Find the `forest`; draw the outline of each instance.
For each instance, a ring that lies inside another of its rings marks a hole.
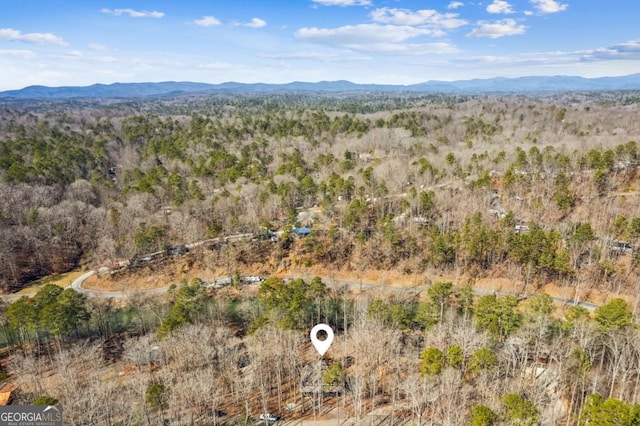
[[[16,402],[60,401],[69,424],[252,424],[260,413],[275,413],[290,425],[301,419],[331,419],[329,424],[506,425],[640,425],[640,356],[636,313],[639,294],[640,205],[637,200],[640,159],[639,93],[626,91],[515,95],[361,94],[295,93],[49,101],[7,101],[0,105],[0,276],[0,285],[7,295],[29,286],[34,280],[70,271],[106,269],[102,282],[119,282],[176,277],[166,295],[115,300],[90,296],[52,285],[41,286],[36,294],[2,303],[2,377],[17,386]],[[337,336],[323,360],[311,350],[307,331],[317,322],[331,324]],[[150,253],[167,252],[200,241],[211,242],[136,268]],[[221,276],[233,277],[233,285],[213,290],[206,284]],[[270,278],[247,286],[237,278],[250,273]],[[361,284],[339,286],[339,278]],[[203,272],[196,279],[186,270]]]

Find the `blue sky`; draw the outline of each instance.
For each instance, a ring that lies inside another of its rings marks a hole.
[[[37,84],[53,86],[121,82],[166,81],[192,81],[216,83],[228,81],[280,83],[295,81],[348,80],[360,83],[408,84],[434,80],[450,80],[531,75],[578,75],[589,77],[622,75],[640,72],[640,0],[487,0],[483,1],[395,0],[281,0],[259,1],[233,0],[154,1],[146,0],[98,1],[94,0],[0,0],[0,91]]]

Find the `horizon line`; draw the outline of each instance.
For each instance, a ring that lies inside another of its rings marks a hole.
[[[0,93],[12,92],[16,92],[31,88],[46,88],[50,89],[71,88],[88,88],[96,86],[108,86],[134,84],[161,84],[165,83],[210,85],[213,86],[229,84],[248,85],[263,85],[272,86],[298,84],[346,83],[361,86],[379,86],[410,87],[430,83],[446,83],[450,84],[462,82],[502,80],[517,80],[533,78],[549,79],[556,78],[571,78],[587,80],[593,80],[623,78],[636,76],[640,76],[640,72],[621,75],[608,75],[596,77],[588,77],[572,74],[537,75],[505,76],[448,80],[431,79],[409,84],[395,83],[371,82],[357,82],[345,79],[308,81],[300,80],[294,80],[286,82],[268,82],[260,81],[248,82],[231,80],[215,83],[202,81],[188,80],[163,80],[131,81],[97,82],[86,85],[69,85],[51,86],[44,84],[34,84],[15,89],[0,90]]]

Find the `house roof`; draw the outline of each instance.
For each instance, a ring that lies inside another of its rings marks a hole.
[[[295,234],[302,235],[309,234],[311,231],[311,229],[307,227],[303,227],[301,228],[293,228],[292,231]]]

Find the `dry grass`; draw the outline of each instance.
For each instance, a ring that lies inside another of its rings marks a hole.
[[[69,287],[74,280],[86,272],[87,271],[73,271],[66,273],[49,275],[31,283],[26,287],[20,290],[17,294],[29,294],[38,292],[43,286],[50,284],[56,285],[60,287],[65,288]]]
[[[359,282],[393,288],[426,288],[427,284],[440,281],[447,281],[459,286],[472,282],[475,287],[496,292],[524,292],[524,282],[520,280],[498,275],[472,279],[463,273],[437,274],[404,274],[398,271],[369,269],[361,272],[350,270],[334,270],[319,266],[314,267],[293,267],[289,269],[283,269],[272,275],[280,277],[293,276],[309,280],[316,276],[320,276],[326,281],[340,281]],[[92,276],[82,285],[85,289],[99,291],[141,291],[168,287],[183,280],[189,281],[196,278],[211,282],[230,275],[223,267],[208,268],[201,265],[194,265],[185,269],[185,262],[178,260],[160,264],[130,272],[113,275],[105,274]],[[606,303],[613,297],[621,297],[633,304],[634,299],[632,294],[615,294],[582,285],[578,287],[577,299],[599,305]],[[527,288],[527,293],[543,292],[553,297],[571,300],[576,299],[576,287],[553,282],[549,282],[538,288],[531,284]],[[261,274],[264,269],[264,264],[247,265],[237,271],[241,275]]]

